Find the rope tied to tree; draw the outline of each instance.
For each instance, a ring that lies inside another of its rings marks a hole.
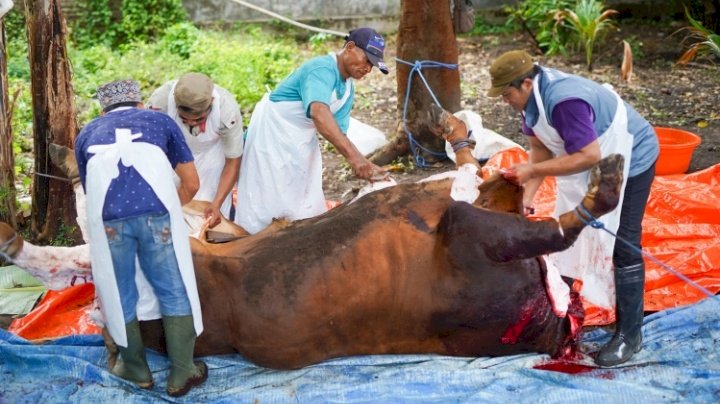
[[[413,158],[417,167],[424,168],[428,167],[424,158],[420,153],[421,150],[431,155],[439,157],[443,159],[447,158],[447,154],[444,151],[440,152],[429,150],[416,141],[406,122],[408,101],[409,101],[413,75],[417,73],[425,87],[431,96],[435,104],[442,108],[442,106],[435,95],[426,79],[422,73],[422,68],[444,68],[456,70],[459,65],[427,60],[420,60],[413,63],[395,57],[396,61],[412,67],[409,73],[407,83],[402,117],[403,129],[407,136],[410,149],[413,155]]]
[[[605,227],[605,225],[596,218],[585,208],[581,202],[574,211],[575,215],[579,218],[582,223],[596,229],[600,229],[605,231],[617,240],[621,241],[627,246],[653,262],[662,268],[688,284],[692,286],[710,298],[710,299],[720,303],[720,299],[713,299],[716,297],[707,289],[695,282],[669,265],[662,262],[650,254],[637,247],[631,243]]]

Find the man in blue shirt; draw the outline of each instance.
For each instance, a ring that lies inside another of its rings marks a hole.
[[[368,179],[381,177],[383,170],[366,159],[346,137],[354,96],[353,79],[359,80],[369,73],[374,66],[387,75],[388,70],[383,61],[384,39],[372,28],[359,28],[350,33],[343,48],[340,52],[314,58],[304,63],[255,106],[248,129],[242,165],[237,188],[237,204],[235,222],[251,233],[256,233],[270,224],[273,218],[284,218],[295,220],[316,216],[327,211],[322,186],[322,164],[317,132],[327,139],[347,160],[358,177]]]
[[[144,388],[152,388],[153,380],[146,359],[137,316],[138,290],[136,284],[136,258],[142,271],[137,275],[147,279],[157,297],[162,315],[168,353],[172,365],[166,391],[173,396],[183,395],[207,378],[207,366],[202,362],[193,362],[193,353],[196,336],[202,331],[202,321],[186,225],[182,220],[181,205],[190,201],[199,188],[199,181],[191,153],[177,124],[163,113],[142,109],[139,84],[131,80],[120,80],[98,87],[97,96],[103,109],[103,115],[86,125],[76,139],[75,151],[80,177],[87,196],[87,217],[93,275],[108,331],[120,350],[120,359],[111,372]],[[180,183],[176,189],[173,179],[173,172],[177,173]]]
[[[614,273],[616,329],[613,339],[598,352],[596,362],[602,366],[612,366],[628,361],[642,346],[641,326],[643,317],[644,265],[640,249],[643,217],[655,171],[655,163],[659,154],[659,145],[652,126],[610,88],[587,79],[534,64],[528,52],[518,50],[507,52],[494,61],[490,69],[492,84],[487,96],[493,97],[502,96],[503,100],[521,114],[523,129],[530,142],[529,163],[513,166],[507,175],[524,186],[524,206],[531,209],[534,196],[545,176],[556,176],[558,188],[556,215],[574,208],[580,204],[588,184],[588,170],[602,158],[615,152],[625,156],[623,191],[618,208],[603,217],[605,227],[633,245],[635,250],[604,232],[587,228],[568,250],[548,256],[566,276],[583,279],[583,290],[592,283],[601,291],[611,289],[598,280]],[[596,294],[597,304],[605,303]]]

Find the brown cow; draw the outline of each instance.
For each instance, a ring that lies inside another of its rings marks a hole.
[[[451,180],[401,185],[368,194],[354,203],[336,208],[321,216],[291,223],[282,221],[255,235],[221,244],[211,244],[193,239],[191,244],[205,327],[196,344],[196,355],[220,354],[237,352],[259,365],[280,369],[298,368],[334,357],[365,354],[433,353],[464,356],[501,355],[541,351],[557,357],[571,347],[583,317],[580,302],[574,298],[565,318],[555,316],[547,290],[544,264],[540,255],[569,247],[585,225],[573,210],[558,219],[532,222],[517,213],[521,204],[521,188],[495,175],[480,185],[480,196],[472,205],[450,199]],[[596,218],[616,207],[622,178],[622,157],[615,155],[602,160],[592,171],[591,184],[582,205]],[[144,340],[149,348],[164,350],[160,322],[142,322]],[[10,243],[7,231],[0,231],[0,246],[17,252],[19,239]]]

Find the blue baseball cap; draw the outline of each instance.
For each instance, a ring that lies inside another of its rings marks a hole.
[[[379,69],[383,74],[388,74],[389,70],[383,59],[384,55],[385,43],[383,37],[373,29],[368,27],[364,27],[350,31],[349,35],[345,37],[346,42],[353,41],[355,45],[362,49],[366,54],[371,63]]]

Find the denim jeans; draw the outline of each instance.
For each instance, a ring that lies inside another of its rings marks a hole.
[[[135,282],[136,256],[140,267],[153,289],[158,299],[162,316],[183,316],[191,314],[191,308],[179,269],[173,246],[169,213],[161,214],[156,213],[103,222],[108,240],[125,320],[126,324],[135,319],[138,299],[138,292]]]
[[[626,240],[639,250],[641,247],[642,223],[652,183],[655,176],[655,163],[648,170],[634,177],[628,178],[624,194],[619,227],[617,233],[618,238]],[[613,257],[613,261],[616,268],[624,268],[642,264],[643,260],[641,252],[633,249],[618,239],[615,244]]]

